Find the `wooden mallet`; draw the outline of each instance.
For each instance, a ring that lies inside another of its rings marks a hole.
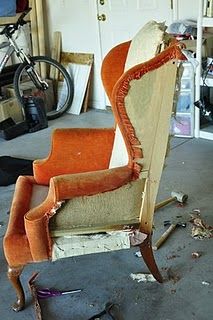
[[[174,201],[176,201],[183,204],[184,203],[187,201],[188,197],[188,195],[181,192],[179,192],[175,191],[171,192],[171,197],[155,205],[155,211],[164,206]]]

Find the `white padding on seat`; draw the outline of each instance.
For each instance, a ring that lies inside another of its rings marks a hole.
[[[118,125],[117,125],[116,129],[115,138],[110,161],[109,168],[113,168],[120,167],[124,166],[128,164],[128,155],[125,143],[122,135]]]
[[[48,186],[38,185],[34,184],[36,185],[33,185],[32,196],[31,195],[30,209],[31,209],[39,205],[46,199],[49,189],[49,187]]]
[[[52,238],[53,243],[52,250],[52,259],[53,261],[58,259],[75,256],[94,253],[107,252],[124,249],[130,249],[130,243],[129,232],[123,231],[116,231],[109,233],[104,234],[84,235],[73,235],[69,237],[62,237]]]

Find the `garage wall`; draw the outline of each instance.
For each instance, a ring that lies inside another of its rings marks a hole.
[[[99,39],[99,32],[97,18],[96,0],[54,0],[54,4],[52,0],[46,0],[46,21],[48,37],[50,40],[50,45],[51,47],[52,36],[54,31],[61,31],[62,35],[62,51],[79,52],[95,53],[95,59],[94,78],[92,82],[92,99],[89,104],[93,107],[103,109],[105,108],[104,103],[103,90],[100,78],[101,55]],[[183,0],[173,0],[176,7],[177,15],[178,19],[184,19],[189,18],[196,19],[198,11],[198,1],[190,0],[187,1]]]

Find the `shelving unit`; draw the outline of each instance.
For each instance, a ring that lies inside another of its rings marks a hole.
[[[42,0],[29,0],[29,5],[32,9],[28,15],[25,18],[26,21],[30,22],[31,35],[32,39],[32,53],[34,56],[37,55],[45,55],[45,41],[44,32],[43,5]],[[15,23],[21,14],[22,13],[19,13],[15,15],[17,16],[11,17],[0,17],[0,26],[4,26],[3,25]]]
[[[180,91],[177,104],[175,116],[171,119],[171,133],[177,137],[185,137],[192,138],[194,135],[194,70],[192,64],[189,62],[183,62],[182,67],[183,65],[183,73],[181,79],[180,87]]]
[[[203,82],[201,77],[202,65],[201,67],[202,57],[202,42],[203,28],[208,27],[213,28],[213,18],[205,17],[203,15],[203,10],[204,0],[199,0],[198,16],[197,23],[197,41],[196,56],[199,63],[199,66],[197,67],[195,81],[195,101],[196,101],[200,100],[201,90],[200,86],[202,86]],[[213,130],[207,128],[206,130],[200,129],[200,112],[199,108],[195,107],[195,137],[198,138],[202,138],[206,139],[213,140]],[[210,87],[213,87],[213,78],[212,76],[207,78],[205,81],[206,85]]]

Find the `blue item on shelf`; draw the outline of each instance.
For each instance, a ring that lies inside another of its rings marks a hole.
[[[4,17],[15,16],[16,14],[16,0],[0,0],[0,17]]]

